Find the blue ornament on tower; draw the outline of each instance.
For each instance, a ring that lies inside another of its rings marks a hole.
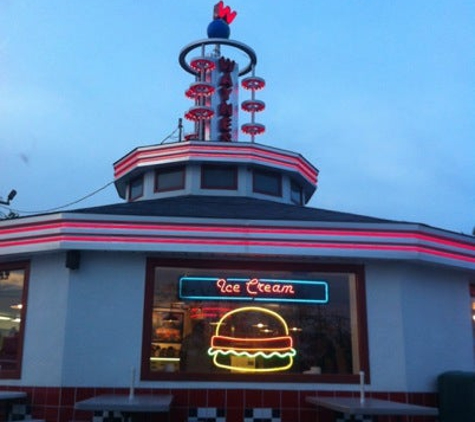
[[[229,39],[230,35],[230,28],[227,22],[226,23],[223,19],[217,18],[219,19],[214,19],[208,26],[207,30],[208,38],[218,38]]]

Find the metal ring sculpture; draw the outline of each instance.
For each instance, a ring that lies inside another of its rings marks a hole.
[[[184,70],[193,75],[199,75],[201,70],[210,70],[197,67],[199,70],[195,70],[196,67],[192,66],[193,59],[189,65],[187,58],[189,53],[198,48],[203,48],[207,45],[227,45],[238,49],[245,53],[249,59],[249,63],[239,72],[239,77],[252,71],[257,62],[257,56],[252,48],[243,43],[233,40],[218,38],[212,38],[208,39],[205,39],[193,42],[183,48],[179,56],[179,63]]]

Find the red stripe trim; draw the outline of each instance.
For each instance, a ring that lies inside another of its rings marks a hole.
[[[396,244],[392,245],[384,244],[373,244],[352,242],[348,243],[306,241],[243,239],[227,239],[204,237],[206,238],[172,237],[145,236],[111,235],[107,236],[90,234],[50,234],[42,236],[31,237],[21,240],[4,240],[0,241],[0,246],[5,247],[12,247],[43,244],[54,242],[61,242],[116,243],[120,243],[129,244],[133,243],[152,244],[210,245],[221,246],[236,246],[275,247],[317,249],[365,250],[380,251],[408,252],[457,260],[471,263],[475,263],[475,256],[458,253],[448,252],[435,248],[425,246]]]
[[[303,228],[251,226],[247,227],[237,226],[219,226],[198,224],[194,225],[170,224],[131,223],[111,222],[101,222],[57,220],[58,221],[31,223],[2,229],[2,235],[16,235],[20,233],[31,233],[36,231],[77,229],[94,230],[117,230],[158,231],[162,232],[171,231],[183,231],[197,233],[223,233],[246,234],[266,234],[300,236],[304,235],[317,236],[350,237],[381,238],[404,239],[408,241],[422,241],[455,248],[464,249],[468,252],[475,252],[475,245],[466,242],[453,240],[440,236],[424,234],[413,231],[373,231],[354,229],[311,229]]]
[[[258,147],[239,147],[227,146],[225,147],[201,145],[179,145],[181,146],[133,151],[130,155],[117,162],[114,166],[115,177],[118,178],[131,171],[140,164],[154,163],[158,160],[163,162],[185,158],[232,158],[258,160],[256,161],[280,165],[292,169],[297,169],[306,176],[311,183],[315,184],[317,181],[318,171],[309,164],[305,162],[303,158],[273,151],[269,151]]]

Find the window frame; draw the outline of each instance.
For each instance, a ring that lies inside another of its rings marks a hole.
[[[475,357],[475,280],[474,280],[470,283],[469,287],[469,291],[471,308],[470,318],[471,316],[472,330],[472,337],[473,343],[474,359]]]
[[[150,341],[152,329],[152,319],[155,277],[155,268],[160,267],[188,267],[215,270],[223,269],[234,270],[248,270],[258,268],[262,270],[276,270],[287,271],[292,270],[337,273],[345,272],[355,274],[355,288],[356,310],[358,316],[357,324],[359,367],[365,374],[367,382],[371,381],[369,361],[366,303],[365,274],[364,265],[348,264],[337,265],[304,263],[288,261],[284,262],[254,261],[236,261],[216,260],[211,265],[209,260],[189,259],[165,259],[148,257],[146,266],[142,341],[141,362],[141,380],[154,381],[172,380],[176,381],[187,380],[242,382],[262,382],[307,383],[311,382],[328,383],[360,383],[359,374],[293,374],[270,373],[265,375],[259,374],[206,374],[175,372],[154,372],[150,370]]]
[[[236,191],[238,188],[238,167],[232,165],[226,166],[219,164],[202,164],[200,171],[201,175],[200,186],[201,189],[215,190]],[[233,184],[229,187],[223,187],[205,186],[205,179],[204,174],[206,170],[211,168],[230,171],[234,172],[233,173]]]
[[[19,328],[18,339],[18,351],[16,361],[16,369],[0,369],[0,379],[20,379],[22,371],[23,350],[26,322],[28,295],[30,272],[30,261],[18,261],[14,262],[0,263],[0,271],[24,270],[24,275],[23,286],[21,298],[22,308],[20,312],[21,319]]]
[[[180,165],[178,166],[174,166],[155,171],[154,184],[154,191],[158,193],[159,192],[167,192],[172,191],[181,190],[185,188],[186,170],[184,165]],[[159,176],[167,173],[171,173],[174,172],[180,172],[181,176],[180,185],[177,187],[172,187],[160,188],[158,181]]]

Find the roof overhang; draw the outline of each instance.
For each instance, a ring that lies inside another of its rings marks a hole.
[[[65,213],[0,221],[0,255],[2,260],[13,259],[16,255],[75,249],[154,253],[221,253],[245,256],[253,255],[268,256],[280,255],[305,258],[401,260],[425,262],[475,271],[475,238],[445,231],[418,224],[402,223],[343,223],[251,220],[162,217],[150,217],[97,215],[74,213]]]
[[[198,163],[243,164],[269,168],[289,173],[300,180],[304,189],[307,199],[313,194],[317,186],[318,178],[318,170],[301,155],[293,152],[254,143],[238,142],[225,143],[219,142],[186,141],[177,143],[146,146],[134,149],[114,164],[115,185],[120,196],[124,198],[126,193],[127,183],[148,169],[190,162]]]

